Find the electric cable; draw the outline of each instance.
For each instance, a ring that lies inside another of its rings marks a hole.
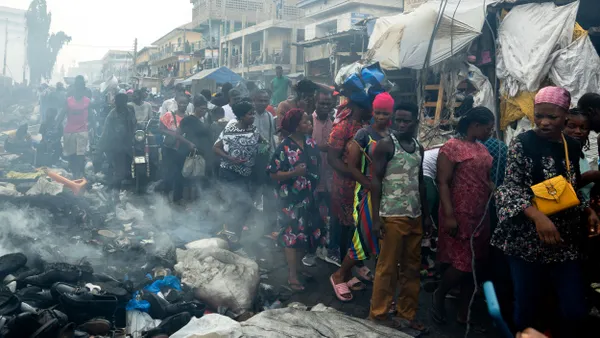
[[[482,227],[486,216],[489,211],[490,204],[492,199],[494,195],[494,191],[491,191],[490,195],[486,204],[485,212],[482,217],[478,225],[474,230],[471,236],[470,241],[470,247],[472,255],[472,261],[471,261],[473,280],[474,286],[474,290],[469,303],[467,314],[467,326],[465,334],[465,338],[467,337],[470,332],[471,328],[471,318],[472,308],[474,301],[476,295],[479,289],[477,277],[476,272],[476,264],[474,243],[475,235]],[[486,0],[483,0],[483,12],[485,21],[494,41],[494,50],[495,48],[496,39],[492,28],[487,18],[486,4]],[[494,96],[497,92],[497,79],[495,79],[494,84]],[[497,160],[496,169],[497,175],[500,168],[500,160]],[[496,189],[498,185],[498,174],[494,183]]]

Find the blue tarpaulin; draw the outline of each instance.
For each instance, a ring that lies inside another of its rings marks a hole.
[[[191,85],[194,80],[198,80],[209,79],[214,81],[218,84],[222,84],[228,82],[234,84],[234,85],[242,80],[242,77],[223,65],[222,67],[211,69],[207,69],[193,75],[181,82],[185,85]]]

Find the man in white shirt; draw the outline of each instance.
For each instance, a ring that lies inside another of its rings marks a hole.
[[[235,114],[233,113],[232,106],[240,102],[242,98],[241,96],[241,92],[239,90],[235,89],[231,89],[228,93],[229,97],[229,103],[226,105],[222,107],[224,109],[225,113],[225,118],[228,120],[235,120],[236,118]]]
[[[178,106],[174,96],[172,99],[165,100],[162,105],[159,111],[160,116],[163,116],[165,113],[170,112],[175,112],[178,110]],[[185,93],[185,89],[182,85],[178,84],[175,89],[175,96],[177,96],[177,93]],[[190,102],[186,110],[186,115],[192,115],[194,111],[193,103]]]
[[[439,194],[436,182],[437,170],[437,160],[438,156],[441,146],[437,146],[437,147],[424,151],[423,164],[423,171],[424,181],[427,193],[427,206],[429,209],[429,213],[433,219],[434,223],[437,224],[437,218],[439,203]]]
[[[143,125],[145,126],[148,121],[152,118],[152,106],[147,102],[143,101],[143,94],[142,90],[138,89],[134,91],[133,96],[132,102],[127,104],[134,110],[136,119],[138,125]]]

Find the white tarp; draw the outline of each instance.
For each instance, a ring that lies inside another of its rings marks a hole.
[[[199,319],[195,317],[185,326],[170,337],[174,338],[245,338],[256,337],[279,338],[338,337],[385,338],[411,338],[407,334],[394,329],[379,325],[369,320],[352,317],[317,304],[311,311],[305,311],[288,308],[264,311],[245,321],[240,323],[222,315],[210,314]]]
[[[550,80],[554,83],[566,89],[570,92],[573,106],[585,93],[592,92],[597,92],[600,87],[600,59],[587,33],[581,36],[567,47],[556,52],[549,76]]]
[[[397,69],[404,68],[423,69],[427,52],[434,27],[437,21],[440,8],[440,0],[433,0],[425,3],[409,14],[401,14],[377,19],[372,33],[370,37],[366,59],[380,62],[383,69]],[[434,65],[458,53],[480,34],[485,21],[485,12],[483,0],[448,0],[445,10],[432,46],[430,65]],[[496,0],[486,1],[486,5],[496,2]]]
[[[487,108],[491,110],[496,116],[496,104],[494,92],[492,85],[487,77],[483,74],[479,68],[469,63],[469,68],[467,80],[478,90],[473,96],[474,102],[473,106],[476,107],[482,106]]]
[[[496,69],[498,77],[503,81],[502,91],[512,97],[520,91],[529,91],[534,92],[538,90],[542,81],[548,74],[555,58],[555,52],[567,47],[571,44],[579,1],[563,6],[557,6],[553,3],[529,4],[514,7],[506,16],[499,27],[497,61]]]

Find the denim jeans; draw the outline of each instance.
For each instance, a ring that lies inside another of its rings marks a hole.
[[[513,282],[515,299],[515,311],[514,316],[516,328],[521,331],[529,327],[535,327],[536,316],[541,309],[543,284],[552,283],[552,289],[556,293],[559,305],[560,323],[560,334],[556,337],[576,337],[573,332],[581,327],[586,315],[586,309],[584,287],[580,262],[573,261],[545,264],[527,262],[519,258],[508,257]]]

